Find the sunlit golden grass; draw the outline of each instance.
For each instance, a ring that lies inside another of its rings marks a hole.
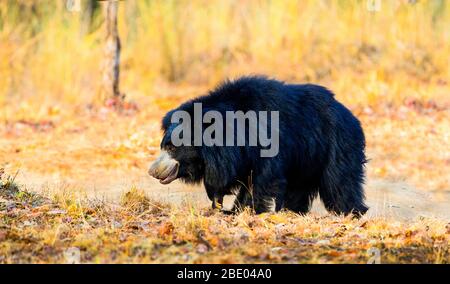
[[[412,4],[407,1],[382,1],[381,11],[371,13],[366,6],[366,1],[236,1],[125,1],[120,4],[119,25],[122,40],[121,89],[130,96],[141,94],[155,97],[163,81],[210,87],[225,78],[251,73],[262,73],[290,81],[309,81],[323,83],[335,90],[345,102],[353,104],[375,104],[381,102],[400,102],[411,97],[422,99],[446,98],[448,93],[450,41],[450,9],[439,1],[422,1]],[[104,31],[98,22],[91,33],[81,36],[80,31],[80,13],[67,10],[63,1],[19,2],[21,6],[5,1],[0,4],[2,21],[0,32],[0,57],[5,59],[0,62],[0,96],[3,101],[19,97],[50,105],[56,100],[70,103],[82,101],[95,101],[99,84]],[[31,21],[19,21],[23,17],[29,17]],[[31,12],[32,7],[38,12]]]
[[[185,206],[175,207],[160,203],[154,203],[138,190],[134,189],[124,194],[120,204],[88,199],[74,200],[63,198],[49,198],[6,185],[6,181],[2,181],[0,192],[0,263],[30,263],[67,262],[74,261],[65,257],[65,252],[73,247],[80,250],[81,263],[237,263],[366,263],[374,260],[374,252],[378,249],[381,263],[449,263],[449,224],[440,220],[422,218],[406,224],[394,220],[378,218],[356,220],[337,216],[320,217],[315,215],[301,216],[287,212],[272,214],[254,215],[247,211],[233,217],[209,210],[192,207],[187,215]]]

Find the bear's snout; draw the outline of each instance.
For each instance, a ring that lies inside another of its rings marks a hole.
[[[149,175],[155,178],[159,179],[162,184],[167,184],[171,182],[177,178],[178,174],[179,166],[179,162],[174,159],[170,156],[168,152],[162,151],[160,155],[151,165],[148,171]]]

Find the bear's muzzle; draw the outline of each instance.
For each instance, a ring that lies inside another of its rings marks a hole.
[[[179,162],[172,158],[167,151],[162,150],[159,156],[151,165],[148,171],[149,175],[160,180],[160,183],[164,184],[168,184],[174,180],[177,179],[178,175],[179,166]]]

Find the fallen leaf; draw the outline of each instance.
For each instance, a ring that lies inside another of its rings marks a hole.
[[[164,237],[172,233],[174,229],[174,225],[170,222],[165,222],[159,227],[158,232],[158,236],[160,237]]]

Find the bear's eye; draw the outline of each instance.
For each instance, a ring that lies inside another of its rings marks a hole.
[[[168,143],[165,148],[166,148],[166,150],[170,152],[174,152],[176,149],[176,148],[172,143]]]

